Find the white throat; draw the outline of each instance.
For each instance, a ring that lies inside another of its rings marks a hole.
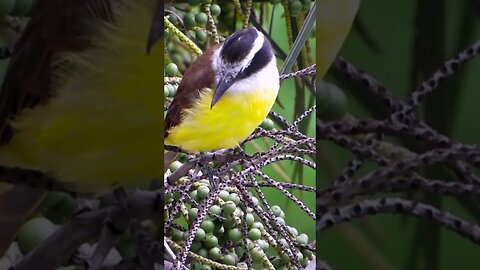
[[[279,75],[278,70],[276,64],[275,58],[271,58],[273,59],[263,68],[259,71],[244,79],[238,81],[233,84],[226,93],[245,92],[252,92],[257,91],[260,89],[273,89],[278,91],[279,87]]]

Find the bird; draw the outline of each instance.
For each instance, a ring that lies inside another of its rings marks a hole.
[[[224,42],[210,47],[189,66],[184,73],[181,81],[166,114],[164,129],[164,137],[165,145],[177,147],[189,153],[201,153],[221,149],[238,147],[241,141],[248,137],[267,116],[274,104],[279,90],[279,74],[273,49],[267,37],[254,27],[238,30],[226,38]],[[165,171],[169,162],[175,160],[175,154],[168,151],[165,155]]]
[[[163,174],[161,163],[164,104],[161,75],[163,68],[163,50],[159,45],[158,27],[151,33],[161,5],[157,0],[39,0],[31,14],[30,20],[13,47],[12,54],[0,92],[0,165],[38,171],[56,179],[75,191],[88,193],[108,190],[116,186],[146,186],[150,180],[160,178]],[[0,257],[14,237],[18,228],[37,207],[45,195],[45,191],[24,186],[3,186],[0,192]]]

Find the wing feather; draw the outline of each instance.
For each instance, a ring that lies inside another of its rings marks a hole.
[[[179,125],[181,121],[183,111],[192,107],[200,96],[201,91],[207,88],[215,88],[215,79],[210,60],[214,51],[221,45],[214,45],[197,58],[194,62],[185,72],[175,95],[166,115],[164,137],[168,137],[168,130],[173,127]]]
[[[66,53],[79,52],[91,46],[90,37],[94,30],[95,22],[102,21],[108,22],[112,20],[112,3],[120,0],[39,0],[36,5],[29,22],[14,46],[13,51],[0,92],[0,144],[8,142],[15,135],[10,123],[24,108],[32,108],[40,104],[48,102],[49,98],[55,95],[54,88],[52,84],[54,73],[69,64],[60,57]]]

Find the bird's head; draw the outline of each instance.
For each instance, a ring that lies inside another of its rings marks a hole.
[[[270,42],[261,32],[254,28],[248,28],[236,32],[229,36],[212,56],[212,67],[215,74],[216,84],[212,100],[211,107],[213,107],[224,94],[230,89],[235,89],[235,91],[243,91],[256,90],[263,85],[256,80],[267,80],[271,84],[278,87],[278,71],[276,66],[275,59]],[[262,72],[269,76],[267,78],[259,78]]]

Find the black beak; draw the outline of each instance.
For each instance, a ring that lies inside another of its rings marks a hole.
[[[216,104],[228,89],[232,86],[235,81],[235,77],[233,73],[228,73],[222,77],[219,81],[214,92],[213,99],[212,97],[211,109]]]

